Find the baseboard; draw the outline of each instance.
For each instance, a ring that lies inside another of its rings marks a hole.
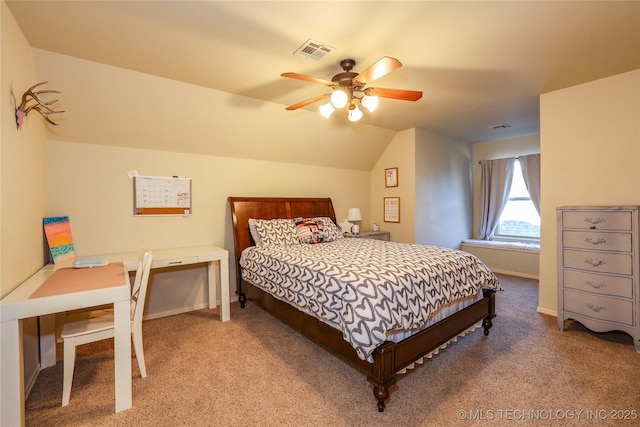
[[[539,275],[535,275],[521,272],[511,271],[501,269],[491,268],[491,270],[495,273],[508,275],[513,276],[539,280]]]
[[[25,385],[25,402],[28,397],[34,385],[41,370],[39,363],[36,369],[34,371],[28,380]]]
[[[550,315],[550,316],[557,317],[557,311],[555,310],[551,310],[543,308],[538,306],[536,309],[536,312],[543,314]]]
[[[151,320],[174,315],[181,314],[196,310],[204,309],[209,307],[207,303],[202,303],[191,306],[185,307],[181,307],[177,309],[158,312],[152,313],[148,313],[143,316],[143,320]],[[237,294],[230,297],[230,303],[237,302],[238,300]],[[220,307],[220,303],[218,300],[217,307]]]
[[[170,316],[184,313],[205,308],[208,308],[208,304],[204,303],[196,305],[187,307],[182,307],[177,309],[164,311],[155,313],[147,314],[143,317],[143,320],[151,320]]]

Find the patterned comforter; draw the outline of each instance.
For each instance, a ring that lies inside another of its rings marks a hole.
[[[388,331],[420,329],[441,306],[479,292],[481,288],[501,289],[497,278],[475,255],[460,251],[431,246],[380,241],[369,239],[350,239],[344,238],[329,243],[251,247],[243,251],[240,261],[243,279],[342,331],[344,337],[354,348],[361,359],[370,360],[371,353],[386,340]]]

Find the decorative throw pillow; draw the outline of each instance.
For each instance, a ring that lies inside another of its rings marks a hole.
[[[249,227],[250,233],[254,241],[256,246],[260,246],[262,244],[260,236],[256,228],[255,222],[256,220],[252,218],[251,217],[248,221],[248,225]]]
[[[311,220],[322,223],[326,236],[324,242],[329,242],[344,238],[342,230],[335,224],[331,218],[327,217],[318,217],[309,219]]]
[[[297,229],[297,233],[300,243],[313,244],[321,243],[326,241],[327,235],[324,229],[324,224],[320,221],[309,219],[298,218],[294,220]]]
[[[296,227],[292,219],[274,219],[270,220],[258,219],[249,219],[249,227],[255,242],[257,246],[264,245],[296,245],[300,244],[297,233]]]

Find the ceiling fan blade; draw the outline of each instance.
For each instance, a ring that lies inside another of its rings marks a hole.
[[[330,94],[323,94],[325,95],[318,96],[287,107],[286,106],[286,110],[292,111],[308,105],[322,100],[330,97],[332,95]]]
[[[422,91],[417,91],[397,89],[377,88],[368,88],[364,91],[366,95],[403,100],[410,101],[418,101],[422,96]]]
[[[356,76],[353,80],[356,83],[364,85],[389,73],[401,67],[402,63],[397,59],[385,56]]]
[[[334,84],[333,82],[326,80],[312,77],[297,73],[288,72],[280,74],[282,77],[286,77],[291,78],[302,80],[314,83],[317,83],[329,86],[333,86]]]

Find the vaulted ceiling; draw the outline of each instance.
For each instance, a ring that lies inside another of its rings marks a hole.
[[[400,59],[403,67],[375,81],[371,86],[423,91],[423,98],[417,102],[382,99],[376,112],[364,114],[362,123],[394,131],[418,127],[470,142],[487,141],[539,132],[539,94],[640,68],[640,1],[256,1],[7,1],[10,10],[33,47],[283,105],[282,114],[301,114],[285,111],[284,107],[328,92],[322,85],[280,77],[282,72],[296,72],[327,80],[340,71],[339,63],[343,58],[355,59],[357,73],[384,56]],[[334,48],[329,54],[315,61],[293,53],[309,38]],[[304,108],[316,112],[320,102]],[[509,127],[492,129],[502,123]],[[345,120],[334,115],[330,120]]]

